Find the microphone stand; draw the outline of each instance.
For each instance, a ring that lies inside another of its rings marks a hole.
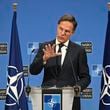
[[[77,84],[78,80],[75,74],[75,72],[72,61],[71,57],[68,53],[70,61],[72,69],[73,74],[73,78],[75,81],[75,86],[73,86],[75,94],[75,97],[80,97],[80,95],[81,87],[78,85]],[[68,48],[67,49],[68,51]]]
[[[28,98],[31,91],[30,82],[30,73],[29,69],[30,71],[30,66],[32,54],[35,50],[36,49],[33,49],[30,54],[29,60],[28,71],[27,82],[26,91]]]

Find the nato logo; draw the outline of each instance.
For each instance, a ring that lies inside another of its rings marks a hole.
[[[92,76],[97,77],[102,75],[102,64],[94,64],[92,67]]]
[[[7,87],[8,85],[7,90],[7,95],[9,99],[10,97],[10,101],[5,103],[7,104],[5,105],[9,106],[13,106],[17,104],[18,102],[19,104],[19,99],[21,96],[23,92],[23,86],[24,88],[23,83],[23,79],[21,78],[23,74],[23,72],[20,72],[19,74],[17,68],[14,66],[8,66],[8,69],[14,73],[18,73],[17,76],[16,74],[12,76],[10,75],[8,75],[8,82]],[[19,83],[20,84],[20,88],[19,91],[17,90],[18,84]]]
[[[61,110],[61,95],[59,94],[44,94],[43,108],[43,110]]]
[[[101,97],[100,98],[104,106],[105,104],[106,106],[109,105],[110,107],[110,65],[108,65],[104,67],[106,68],[103,69],[103,87],[101,93]]]

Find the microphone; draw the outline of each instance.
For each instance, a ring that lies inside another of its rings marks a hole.
[[[36,49],[35,48],[31,50],[29,61],[28,72],[28,74],[27,79],[28,77],[27,82],[26,91],[28,98],[30,93],[31,92],[30,81],[30,73],[29,68],[30,70],[30,65],[31,61],[32,53],[34,53]]]
[[[28,98],[30,93],[31,92],[31,88],[29,84],[27,84],[26,91]]]
[[[32,53],[36,50],[34,49],[36,48],[32,49],[31,53]]]
[[[79,97],[80,95],[81,87],[78,85],[77,84],[78,80],[75,74],[75,72],[72,61],[70,54],[67,55],[69,55],[69,59],[71,64],[73,76],[73,78],[75,81],[75,86],[73,86],[74,91],[75,95],[75,97]],[[67,50],[69,50],[68,47]],[[67,47],[67,46],[66,45],[66,47]]]
[[[75,73],[75,72],[72,61],[70,54],[67,55],[69,55],[69,59],[71,64],[73,75],[74,81],[75,79],[75,85],[77,83],[77,79]],[[68,48],[65,50],[70,50]]]
[[[76,97],[79,97],[80,96],[81,88],[79,85],[76,85],[72,88],[74,88],[74,92]]]

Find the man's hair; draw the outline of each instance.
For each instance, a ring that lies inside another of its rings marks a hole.
[[[60,22],[64,21],[68,21],[72,23],[74,28],[73,31],[75,30],[77,26],[77,22],[74,16],[73,16],[69,14],[67,14],[63,15],[58,21],[58,24],[60,24]]]

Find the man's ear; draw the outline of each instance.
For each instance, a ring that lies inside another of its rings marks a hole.
[[[75,31],[74,29],[71,34],[72,36],[75,32]]]

